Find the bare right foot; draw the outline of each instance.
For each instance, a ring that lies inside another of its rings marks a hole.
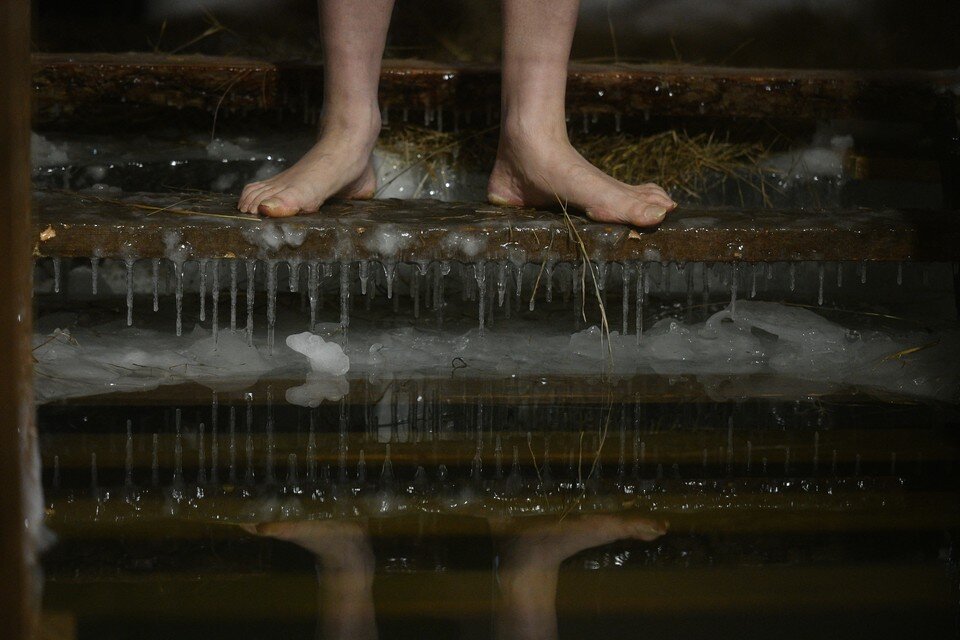
[[[338,196],[353,199],[371,199],[376,189],[376,180],[371,161],[371,154],[380,130],[380,113],[375,108],[372,113],[351,115],[351,122],[326,122],[318,142],[292,167],[267,180],[248,184],[243,190],[238,205],[240,211],[272,217],[288,217],[303,212],[316,212],[329,197]]]

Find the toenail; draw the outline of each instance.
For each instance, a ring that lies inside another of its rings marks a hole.
[[[652,222],[657,223],[661,222],[665,217],[667,212],[666,208],[658,206],[653,206],[648,209],[649,214]]]

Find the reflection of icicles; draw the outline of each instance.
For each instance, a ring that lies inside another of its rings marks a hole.
[[[502,458],[502,447],[501,436],[498,434],[495,441],[494,458],[494,479],[499,480],[503,479]]]
[[[58,257],[54,257],[52,260],[53,264],[54,276],[54,293],[60,293],[61,283],[61,259]]]
[[[229,413],[228,459],[228,481],[231,485],[236,483],[236,408],[231,405]]]
[[[230,314],[230,331],[236,331],[238,286],[238,276],[237,259],[230,260],[230,303],[231,307]]]
[[[198,434],[198,460],[197,483],[200,487],[206,484],[206,470],[205,447],[205,424],[201,422],[199,425]]]
[[[132,477],[133,471],[133,448],[132,425],[131,420],[126,420],[126,437],[124,473],[124,486],[128,489],[133,487],[133,481]]]
[[[419,319],[420,313],[420,281],[421,275],[418,271],[414,271],[411,275],[410,293],[413,303],[413,313],[415,319]]]
[[[90,257],[91,263],[91,287],[93,295],[97,295],[98,291],[98,281],[100,258],[96,256]]]
[[[636,265],[637,274],[636,283],[635,332],[638,345],[642,339],[643,325],[643,317],[645,297],[647,284],[646,269],[646,263],[641,262]]]
[[[133,274],[134,260],[130,258],[125,259],[126,273],[126,296],[127,318],[127,326],[132,326],[133,320]]]
[[[340,263],[340,324],[344,328],[349,327],[350,313],[350,263],[346,262]]]
[[[218,339],[219,321],[218,317],[219,309],[220,279],[219,281],[219,267],[220,263],[219,259],[212,259],[212,304],[211,309],[212,315],[211,322],[212,334],[215,344]]]
[[[750,295],[751,299],[755,298],[757,294],[757,275],[758,265],[754,263],[751,267],[751,291]]]
[[[200,304],[199,313],[199,321],[204,322],[206,318],[206,273],[207,259],[199,259],[199,300]]]
[[[486,282],[486,262],[482,260],[474,264],[475,276],[477,284],[477,296],[479,325],[479,333],[481,336],[484,334],[485,318]]]
[[[246,331],[248,345],[253,345],[253,315],[255,299],[255,280],[256,260],[249,258],[246,262],[247,290],[246,295],[247,310]]]
[[[175,275],[176,286],[175,290],[176,308],[176,336],[182,336],[182,313],[183,291],[183,269],[184,263],[181,261],[174,261],[173,264]]]
[[[266,262],[267,272],[266,276],[267,282],[267,342],[268,348],[272,351],[274,344],[274,335],[276,320],[277,275],[277,265],[276,261],[270,260]]]
[[[896,276],[897,286],[902,285],[903,281],[903,263],[900,261],[897,265],[897,278]]]
[[[155,487],[158,486],[160,481],[159,476],[159,433],[153,433],[152,436],[151,459],[151,485]]]
[[[789,265],[789,288],[791,292],[795,291],[796,285],[796,263],[792,261]]]
[[[824,299],[824,288],[825,270],[825,266],[823,262],[818,263],[818,305],[823,305]]]
[[[843,262],[837,262],[837,280],[836,278],[837,289],[842,288],[843,280]]]
[[[859,263],[859,267],[860,283],[862,284],[866,284],[867,278],[867,264],[868,263],[864,262]]]

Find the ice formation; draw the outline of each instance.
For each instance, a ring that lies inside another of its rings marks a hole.
[[[312,372],[337,376],[344,376],[350,370],[350,361],[343,349],[338,343],[326,341],[320,336],[307,331],[299,334],[291,335],[286,338],[286,343],[289,348],[308,357]]]

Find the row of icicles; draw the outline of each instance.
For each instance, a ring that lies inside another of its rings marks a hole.
[[[585,309],[589,312],[601,300],[605,309],[612,279],[621,301],[621,335],[630,333],[631,319],[638,343],[643,333],[644,306],[651,292],[669,293],[686,290],[686,308],[707,307],[717,286],[726,289],[733,312],[739,295],[753,298],[764,288],[786,285],[792,293],[798,287],[798,263],[731,263],[591,262],[588,272],[581,262],[551,262],[518,264],[507,260],[467,263],[444,261],[405,263],[365,261],[341,262],[216,259],[197,260],[199,271],[199,321],[206,322],[208,288],[210,296],[210,325],[215,339],[220,328],[220,296],[228,292],[230,301],[229,329],[238,330],[238,298],[241,279],[245,281],[246,322],[245,326],[248,343],[253,344],[257,273],[264,274],[267,303],[267,343],[273,347],[279,267],[287,264],[287,282],[290,293],[300,293],[304,308],[309,305],[311,330],[316,323],[318,309],[323,309],[325,292],[332,281],[338,283],[340,325],[349,326],[352,293],[357,290],[369,305],[381,289],[392,302],[394,311],[399,311],[401,292],[394,285],[398,275],[406,282],[406,293],[411,300],[414,318],[419,318],[423,307],[442,316],[449,275],[457,276],[461,301],[476,303],[480,335],[494,321],[494,309],[502,309],[505,318],[511,317],[511,308],[534,310],[537,297],[550,304],[558,287],[566,305],[572,304],[578,324]],[[168,262],[175,278],[176,334],[183,334],[184,262],[155,259],[151,261],[153,312],[159,308],[162,263]],[[867,281],[867,262],[852,263],[850,269],[838,262],[831,264],[832,278],[840,290],[846,277],[864,285]],[[135,259],[125,259],[127,326],[133,325]],[[822,306],[827,279],[827,263],[817,262],[817,304]],[[101,258],[91,257],[92,293],[97,294]],[[54,292],[61,291],[61,258],[53,258]],[[903,263],[897,263],[896,284],[903,284]],[[775,274],[785,264],[786,284]],[[613,330],[616,322],[608,310],[607,315]],[[229,281],[229,289],[222,289],[223,280]]]

